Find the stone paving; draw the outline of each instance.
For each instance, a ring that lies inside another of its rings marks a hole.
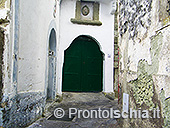
[[[56,102],[52,103],[53,104],[48,104],[46,109],[45,110],[45,117],[42,118],[37,121],[28,127],[29,128],[120,128],[120,126],[119,121],[113,118],[83,118],[81,113],[81,117],[79,118],[78,119],[78,114],[76,114],[70,119],[68,116],[69,107],[70,108],[75,108],[78,110],[89,110],[87,111],[94,110],[99,110],[99,107],[102,111],[105,110],[110,110],[110,108],[113,108],[113,110],[117,110],[118,108],[118,103],[116,99],[115,100],[107,98],[103,93],[70,93],[66,92],[68,93],[63,93],[63,99],[60,103]],[[53,113],[56,108],[63,108],[61,109],[65,110],[65,115],[63,118],[59,119],[56,118]],[[87,117],[88,115],[87,116],[88,113],[87,112],[83,114]]]

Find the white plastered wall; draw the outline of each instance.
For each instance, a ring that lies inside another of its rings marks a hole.
[[[51,29],[54,28],[56,31],[56,35],[57,33],[57,18],[54,18],[53,14],[54,12],[54,6],[56,2],[55,0],[20,0],[20,14],[19,25],[20,23],[19,30],[19,44],[18,75],[18,84],[17,91],[20,92],[31,92],[44,91],[46,88],[47,75],[48,63],[47,54],[48,56],[48,49],[49,37]]]
[[[64,50],[66,50],[75,38],[79,36],[80,35],[89,35],[96,39],[100,44],[101,50],[105,55],[104,63],[103,80],[103,91],[106,92],[113,92],[113,63],[114,55],[113,57],[114,33],[114,16],[110,14],[111,8],[111,4],[110,2],[106,3],[107,2],[102,3],[101,1],[100,6],[99,15],[99,19],[102,23],[103,24],[101,26],[83,25],[73,24],[70,20],[71,18],[75,18],[75,12],[76,0],[71,0],[73,1],[67,0],[62,0],[61,4],[60,21],[60,33],[59,44],[58,63],[58,80],[57,91],[60,95],[62,92],[62,73],[64,57]]]

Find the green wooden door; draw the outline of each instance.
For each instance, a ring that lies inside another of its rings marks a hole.
[[[103,67],[103,55],[96,41],[93,39],[89,37],[85,36],[79,36],[79,37],[75,39],[67,50],[65,51],[64,56],[63,75],[63,84],[62,91],[71,91],[76,92],[74,91],[87,92],[98,92],[102,91],[102,87]]]

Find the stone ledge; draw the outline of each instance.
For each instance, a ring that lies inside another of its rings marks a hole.
[[[115,98],[115,93],[113,92],[108,93],[110,92],[104,92],[102,93],[106,96],[105,97],[111,100],[114,100]]]
[[[101,26],[102,24],[103,23],[97,20],[84,20],[72,18],[71,19],[70,21],[73,23],[80,24],[88,25],[92,25]]]

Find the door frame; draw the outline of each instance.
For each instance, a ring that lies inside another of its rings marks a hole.
[[[103,40],[102,35],[95,35],[93,32],[90,37],[97,41],[97,42],[100,42],[100,44],[98,43],[99,47],[100,47],[100,51],[103,52],[104,56],[103,57],[103,88],[102,92],[109,93],[114,93],[114,86],[113,82],[114,74],[113,76],[114,64],[114,46],[112,42],[114,42],[114,39],[110,37],[108,40],[107,40],[104,38],[106,40]],[[57,66],[58,72],[57,77],[58,75],[57,85],[57,89],[56,87],[57,93],[58,95],[62,95],[62,72],[64,60],[64,50],[68,48],[69,47],[71,42],[77,37],[81,35],[90,36],[85,34],[74,33],[73,35],[64,35],[66,34],[60,35],[60,38],[58,38],[60,42],[60,44],[59,51],[57,56],[58,56]],[[65,38],[65,36],[68,36],[68,38]],[[106,41],[110,41],[108,42],[104,42]]]
[[[56,61],[55,63],[56,71],[55,69],[56,73],[55,79],[56,78],[55,86],[53,86],[53,96],[51,100],[55,100],[55,98],[57,91],[56,86],[57,88],[57,57],[58,59],[57,53],[58,55],[57,48],[58,44],[57,43],[58,42],[57,29],[56,21],[54,20],[52,20],[49,25],[48,33],[46,43],[47,41],[46,46],[46,61],[45,68],[46,66],[45,73],[45,79],[44,94],[46,99],[47,99],[47,95],[48,81],[49,64],[49,56],[48,58],[49,52],[49,42],[51,31],[54,30],[55,32],[56,44],[56,48],[54,49],[56,49],[55,56],[56,56],[55,61]]]
[[[54,100],[55,98],[55,94],[56,78],[56,33],[54,29],[51,29],[49,40],[48,56],[48,78],[47,93],[47,100]]]
[[[104,89],[104,71],[105,67],[104,69],[105,63],[105,55],[101,49],[102,49],[100,44],[96,39],[89,35],[81,35],[77,36],[73,41],[72,40],[69,46],[64,50],[64,52],[68,49],[73,42],[80,37],[86,37],[91,39],[97,44],[102,55],[103,60],[103,64],[101,65],[103,65],[102,70],[102,92]],[[62,73],[62,82],[63,80],[63,76],[64,62],[64,57],[66,56],[63,56],[63,60]],[[61,87],[62,93],[63,91],[63,82],[60,83],[62,83]]]

